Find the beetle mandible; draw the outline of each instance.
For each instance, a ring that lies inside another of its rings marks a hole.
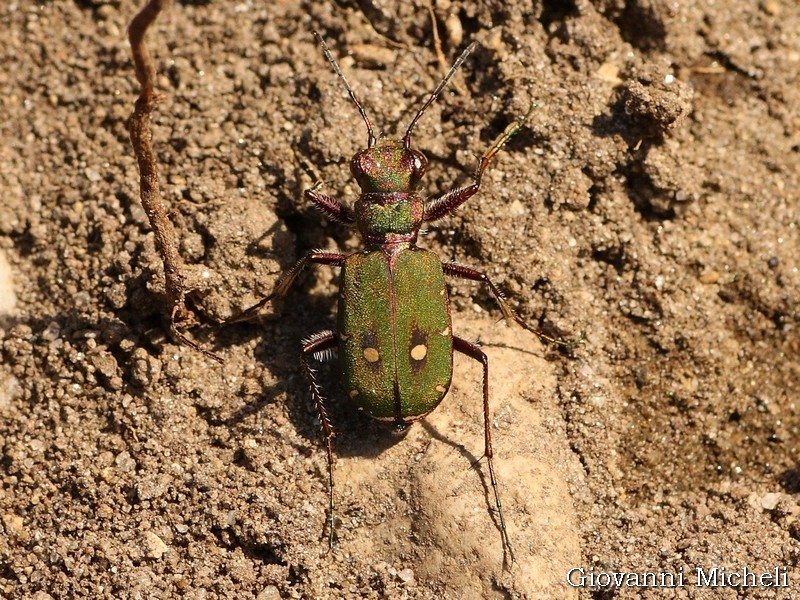
[[[412,146],[412,132],[419,119],[436,99],[478,42],[473,42],[462,53],[413,118],[402,139],[378,140],[364,109],[321,35],[313,32],[326,57],[344,85],[367,127],[368,145],[351,159],[350,169],[362,192],[352,208],[318,191],[316,186],[304,193],[327,217],[344,224],[356,225],[363,239],[364,249],[349,255],[319,250],[310,251],[280,278],[273,292],[235,320],[250,317],[274,297],[283,296],[308,263],[341,267],[337,331],[320,331],[302,341],[302,363],[321,422],[327,453],[329,483],[329,547],[334,545],[333,429],[323,395],[308,359],[337,349],[345,390],[355,405],[369,416],[402,428],[425,417],[443,400],[451,384],[454,350],[482,363],[485,451],[503,541],[513,561],[514,555],[507,532],[493,462],[489,414],[488,356],[477,345],[453,334],[445,275],[487,283],[506,320],[512,320],[546,341],[561,343],[525,323],[508,305],[501,291],[483,272],[454,262],[442,262],[436,254],[415,245],[421,225],[447,216],[479,190],[485,169],[507,141],[521,129],[535,105],[520,119],[510,125],[481,158],[471,183],[425,201],[416,189],[427,168],[427,158]]]

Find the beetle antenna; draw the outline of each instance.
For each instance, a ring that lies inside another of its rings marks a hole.
[[[405,134],[402,138],[405,148],[410,148],[412,132],[415,125],[430,105],[433,104],[451,79],[462,64],[477,45],[478,41],[472,41],[456,60],[446,75],[439,83],[423,106],[419,110],[409,126]]]
[[[358,99],[335,59],[326,43],[322,37],[317,31],[312,31],[314,36],[320,44],[327,59],[336,73],[343,82],[351,98],[362,117],[366,125],[368,133],[368,148],[374,147],[376,141],[371,124],[362,105]]]

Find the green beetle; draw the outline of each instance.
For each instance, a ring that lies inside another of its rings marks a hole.
[[[473,182],[428,201],[421,198],[416,189],[427,168],[426,156],[411,147],[412,130],[427,108],[434,102],[477,43],[473,42],[465,49],[419,111],[400,140],[377,141],[367,115],[320,34],[314,33],[333,69],[343,81],[369,132],[367,148],[358,152],[351,161],[351,171],[362,191],[353,209],[313,188],[304,195],[330,218],[343,224],[356,225],[363,238],[365,249],[351,255],[312,250],[281,277],[273,293],[243,314],[251,315],[271,299],[285,294],[296,277],[310,263],[342,267],[337,330],[319,332],[302,341],[302,362],[321,421],[326,444],[329,471],[330,525],[329,543],[332,548],[334,539],[333,429],[325,405],[325,400],[308,360],[337,348],[345,390],[357,407],[370,416],[402,428],[426,416],[444,399],[452,379],[453,351],[460,352],[482,363],[485,452],[504,544],[513,560],[513,552],[508,538],[494,470],[489,419],[488,357],[477,345],[453,335],[445,274],[486,283],[499,304],[505,319],[513,320],[550,343],[556,341],[526,324],[506,303],[501,292],[483,272],[452,262],[443,263],[436,254],[415,246],[421,225],[447,216],[479,190],[483,173],[496,153],[521,129],[532,109],[507,129],[481,158]]]

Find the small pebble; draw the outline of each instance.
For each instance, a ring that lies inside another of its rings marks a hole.
[[[42,333],[42,338],[44,341],[51,342],[59,338],[61,329],[61,327],[59,323],[55,321],[51,321]]]
[[[352,55],[360,66],[376,68],[392,66],[396,61],[396,54],[394,50],[383,46],[368,44],[352,44],[349,48]]]
[[[458,47],[462,44],[463,38],[463,27],[460,19],[457,13],[452,12],[445,18],[445,28],[447,35],[448,42],[451,47]]]
[[[4,515],[2,519],[3,525],[7,534],[21,541],[26,541],[29,536],[22,517],[15,514],[9,513]]]
[[[0,249],[0,314],[4,314],[9,315],[13,313],[15,309],[17,301],[11,267],[4,252]]]
[[[120,472],[132,472],[136,467],[136,462],[127,451],[122,451],[115,459],[115,463]]]
[[[720,273],[716,271],[712,270],[704,270],[699,277],[701,283],[706,284],[712,284],[717,283],[720,277]]]
[[[763,509],[770,511],[774,510],[781,499],[782,494],[778,493],[768,493],[761,497],[761,505]]]
[[[518,199],[516,199],[510,204],[508,209],[509,213],[512,217],[517,217],[525,215],[527,211],[524,204]]]
[[[280,592],[278,588],[272,585],[266,587],[257,595],[256,600],[280,600],[281,598]]]
[[[773,256],[768,259],[768,266],[770,269],[774,269],[778,267],[780,264],[780,260],[777,256]]]
[[[761,4],[762,10],[767,14],[771,16],[776,16],[780,11],[780,5],[777,1],[773,0],[767,0]]]
[[[144,388],[148,387],[158,382],[161,374],[161,363],[156,357],[150,356],[144,348],[139,347],[134,350],[131,363],[131,379],[133,384]]]
[[[157,535],[151,531],[145,532],[145,545],[147,556],[154,559],[160,559],[169,549],[168,545]]]
[[[404,584],[409,585],[413,583],[415,578],[413,570],[408,568],[398,571],[397,575],[398,579],[404,583]]]

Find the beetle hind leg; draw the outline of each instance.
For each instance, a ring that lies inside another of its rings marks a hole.
[[[329,418],[321,388],[318,382],[314,371],[309,364],[309,356],[323,360],[328,359],[339,342],[336,332],[327,330],[312,335],[303,341],[301,358],[303,367],[321,423],[327,453],[329,498],[329,548],[333,549],[334,541],[334,522],[335,518],[332,439],[335,434]]]
[[[484,423],[485,449],[484,455],[487,461],[491,484],[494,494],[502,540],[513,562],[516,560],[506,527],[497,481],[493,465],[493,453],[491,439],[489,404],[488,363],[488,357],[477,345],[458,337],[453,336],[453,349],[481,363],[483,367],[483,401]]]

